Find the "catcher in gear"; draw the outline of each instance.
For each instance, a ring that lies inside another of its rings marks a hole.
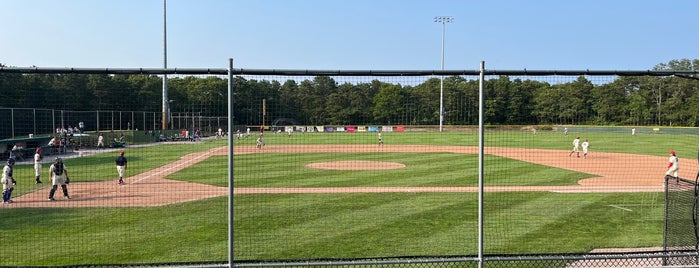
[[[15,184],[16,186],[16,181],[13,177],[13,167],[15,163],[15,159],[11,157],[7,159],[7,164],[4,166],[3,171],[1,182],[3,186],[3,203],[10,203],[14,202],[11,199]]]
[[[48,200],[55,202],[54,195],[59,185],[61,186],[64,195],[67,200],[71,198],[68,193],[67,185],[70,181],[67,170],[61,158],[57,157],[54,162],[49,169],[49,178],[52,183],[52,187],[49,194]]]

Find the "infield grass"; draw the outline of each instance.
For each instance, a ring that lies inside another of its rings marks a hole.
[[[477,193],[354,193],[350,194],[260,194],[235,196],[235,256],[237,260],[388,257],[392,256],[471,255],[476,253],[477,225]],[[221,261],[227,259],[227,196],[160,207],[96,208],[0,208],[0,241],[11,241],[12,251],[0,251],[3,265],[47,266],[86,264],[112,264],[205,261]],[[663,193],[566,194],[546,192],[485,193],[485,245],[487,254],[579,253],[602,247],[649,247],[662,245],[663,211]],[[236,155],[235,160],[235,187],[330,187],[353,186],[475,186],[476,155],[448,153],[349,153],[269,154]],[[580,137],[590,139],[592,154],[596,151],[662,155],[672,148],[682,157],[692,158],[696,153],[697,137],[692,135],[627,135],[615,133],[591,133]],[[590,175],[491,156],[486,158],[486,175],[491,185],[567,185]],[[126,148],[130,175],[153,169],[189,153],[226,145],[225,140],[211,140],[204,143]],[[486,132],[486,146],[557,149],[568,150],[576,132],[566,137],[559,133],[498,132]],[[291,136],[266,134],[266,145],[287,144],[376,144],[376,133],[309,133]],[[82,181],[115,180],[114,162],[115,152],[65,160],[73,180]],[[385,144],[474,146],[478,143],[476,133],[384,133]],[[221,186],[227,186],[227,157],[213,157],[201,163],[173,174],[169,178]],[[401,161],[409,166],[402,170],[356,172],[320,171],[304,167],[310,161],[351,160]],[[20,181],[14,196],[47,187],[33,184],[31,165],[17,165],[15,177]],[[254,138],[234,141],[236,145],[254,145]],[[537,172],[546,174],[550,180],[531,180]],[[497,180],[501,175],[509,180]]]

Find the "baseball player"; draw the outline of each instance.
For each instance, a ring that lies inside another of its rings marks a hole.
[[[104,138],[103,133],[100,132],[98,137],[97,148],[98,149],[103,149],[104,147]]]
[[[42,183],[40,179],[42,168],[41,162],[43,159],[41,147],[37,147],[34,156],[34,164],[35,176],[36,184],[40,184]]]
[[[13,167],[15,163],[15,159],[11,157],[7,159],[7,164],[4,166],[3,171],[1,182],[3,186],[3,203],[12,203],[12,193],[16,184],[16,180],[13,177]]]
[[[261,133],[257,140],[257,144],[256,145],[258,149],[262,149],[262,146],[264,146],[264,139],[262,134]]]
[[[578,158],[580,157],[579,152],[580,141],[580,137],[578,135],[573,141],[573,148],[569,155],[570,157],[574,152],[576,153]]]
[[[381,146],[383,145],[383,137],[382,132],[379,131],[378,136],[378,145]]]
[[[679,180],[678,174],[679,168],[679,160],[677,156],[676,155],[674,150],[672,150],[668,153],[670,154],[668,168],[666,172],[666,176],[671,176],[674,178]]]
[[[71,199],[68,193],[67,186],[70,182],[67,170],[61,158],[57,157],[54,162],[49,169],[49,178],[52,183],[52,187],[49,194],[48,201],[55,201],[54,195],[59,185],[61,186],[64,195],[66,199]]]
[[[120,185],[124,185],[125,183],[123,179],[125,172],[127,168],[127,160],[124,155],[126,153],[122,150],[119,155],[115,160],[116,168],[118,173],[119,179],[118,184]]]
[[[586,159],[587,157],[589,145],[589,143],[588,139],[585,139],[585,140],[582,144],[581,146],[583,151],[583,158]]]

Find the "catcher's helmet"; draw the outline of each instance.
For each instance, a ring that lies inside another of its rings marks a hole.
[[[58,157],[55,158],[55,163],[62,163],[62,158]]]
[[[11,157],[7,159],[7,163],[9,164],[13,164],[17,161],[12,157]]]

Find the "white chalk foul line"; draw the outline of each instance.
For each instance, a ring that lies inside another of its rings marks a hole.
[[[632,211],[632,210],[621,206],[615,205],[608,205],[611,207],[624,210],[627,211]]]
[[[186,158],[190,155],[185,156],[181,159],[174,162],[170,164],[166,164],[170,167],[160,169],[157,171],[142,177],[141,178],[129,183],[130,184],[137,183],[143,181],[152,177],[161,175],[163,177],[172,173],[171,170],[185,166],[190,166],[196,163],[200,162],[213,155],[213,152],[219,148],[214,148],[202,154],[196,155],[199,153],[194,153],[195,157],[191,159]]]

